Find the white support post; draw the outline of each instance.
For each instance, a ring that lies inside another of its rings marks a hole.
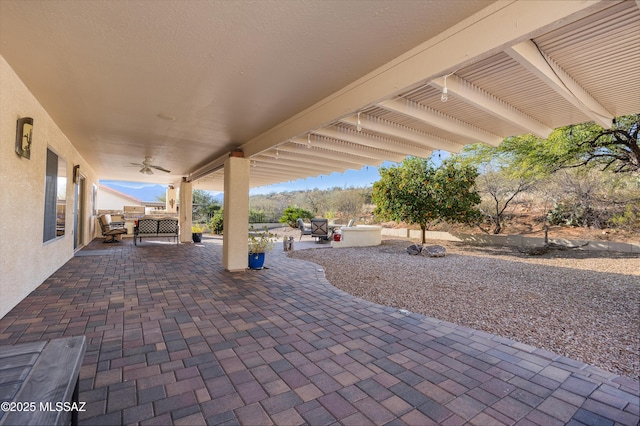
[[[180,201],[179,206],[179,222],[180,236],[179,238],[181,243],[191,243],[192,241],[191,233],[192,217],[192,182],[181,181],[179,191],[179,197]]]
[[[224,222],[223,241],[223,267],[230,272],[243,271],[248,267],[248,232],[249,210],[249,188],[250,162],[247,158],[231,157],[224,162],[224,211],[223,218]]]

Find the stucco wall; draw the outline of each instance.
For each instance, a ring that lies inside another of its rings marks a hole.
[[[108,191],[104,190],[98,190],[97,205],[98,210],[118,210],[122,211],[125,205],[128,206],[142,206],[142,204],[129,198],[123,197]]]
[[[46,111],[4,59],[0,55],[0,185],[0,306],[0,319],[25,297],[36,288],[49,276],[73,256],[74,250],[73,226],[74,186],[72,180],[73,166],[79,164],[82,173],[86,179],[85,231],[80,244],[87,244],[93,237],[94,222],[91,213],[91,187],[97,181],[95,173],[78,153]],[[45,172],[46,152],[48,146],[66,161],[68,180],[66,198],[66,235],[43,244]],[[33,139],[30,160],[15,155],[16,120],[26,116],[34,118]]]

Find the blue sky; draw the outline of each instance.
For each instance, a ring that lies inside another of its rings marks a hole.
[[[352,187],[369,187],[380,178],[377,167],[368,166],[364,167],[360,170],[349,170],[343,173],[334,173],[315,178],[299,179],[295,181],[287,182],[279,184],[253,188],[250,191],[250,195],[267,194],[300,190],[327,189],[335,187],[347,188]],[[167,185],[139,183],[140,182],[128,182],[108,180],[101,180],[100,183],[111,188],[139,199],[143,201],[157,201],[156,197],[165,195]],[[449,156],[448,153],[442,152],[442,158],[438,157],[438,152],[434,152],[433,160],[437,162]],[[381,165],[387,167],[397,163],[385,162]],[[219,192],[211,192],[215,195]]]
[[[343,173],[334,173],[314,178],[299,179],[295,181],[272,185],[254,188],[250,190],[250,195],[266,194],[299,190],[327,189],[335,187],[369,187],[380,178],[377,167],[368,166],[364,167],[360,170],[348,170]],[[388,166],[396,163],[386,162],[382,166]]]
[[[360,170],[349,170],[343,173],[334,173],[315,178],[299,179],[294,181],[254,188],[250,190],[250,195],[266,194],[299,190],[326,189],[337,187],[367,187],[372,186],[375,181],[379,180],[378,167],[365,167]],[[165,195],[167,185],[109,180],[100,180],[101,184],[123,193],[130,195],[143,201],[156,201],[156,197]],[[383,163],[384,167],[395,163]],[[218,192],[211,192],[218,195]]]
[[[298,190],[327,189],[335,187],[347,188],[350,187],[369,187],[380,178],[377,167],[368,166],[364,167],[360,170],[349,170],[343,173],[334,173],[316,178],[299,179],[293,182],[254,188],[250,191],[250,195],[265,194]],[[443,160],[450,156],[450,153],[443,151],[434,151],[431,158],[434,163],[438,164]],[[397,164],[392,162],[384,162],[381,166],[386,167]]]
[[[156,184],[136,182],[131,182],[112,180],[100,180],[100,184],[143,201],[158,201],[156,196],[162,196],[166,195],[166,191],[167,185]]]

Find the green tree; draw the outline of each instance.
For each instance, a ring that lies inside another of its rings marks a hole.
[[[478,191],[482,198],[482,202],[479,207],[483,214],[493,225],[492,234],[499,234],[502,230],[503,219],[511,204],[521,194],[533,188],[546,174],[547,170],[537,170],[533,164],[526,167],[519,166],[511,147],[512,139],[506,140],[496,148],[482,144],[475,144],[466,146],[461,153],[452,159],[457,162],[475,167],[482,171],[476,182]],[[520,143],[529,147],[534,144],[537,138],[529,134],[519,139]],[[481,227],[484,232],[489,232]]]
[[[360,189],[351,188],[347,189],[334,189],[331,194],[331,205],[347,223],[351,218],[357,218],[361,211],[366,200],[365,190]]]
[[[197,189],[192,191],[192,196],[193,222],[207,222],[209,216],[213,215],[222,207],[217,200],[215,200],[210,192]]]
[[[478,144],[470,148],[465,148],[464,153],[481,162],[496,161],[509,164],[510,170],[525,173],[530,176],[539,177],[548,176],[563,168],[595,167],[603,171],[618,173],[640,174],[640,147],[638,143],[638,133],[640,125],[640,114],[617,117],[611,129],[605,129],[591,122],[558,128],[553,131],[547,139],[542,139],[529,134],[507,138],[496,148]]]
[[[477,188],[482,197],[483,201],[480,205],[480,209],[485,216],[493,223],[492,234],[499,234],[502,230],[503,219],[511,204],[520,194],[527,191],[533,187],[535,181],[531,179],[512,177],[502,171],[494,171],[490,170],[480,175],[477,180]]]
[[[276,198],[276,194],[272,194],[268,196],[264,195],[258,195],[250,197],[250,210],[254,210],[256,211],[263,212],[267,221],[271,221],[273,218],[277,218],[281,216],[288,203],[283,203],[281,199]]]
[[[595,187],[614,181],[610,179],[589,179],[591,169],[600,169],[606,175],[637,176],[640,172],[640,150],[637,139],[640,122],[640,114],[617,117],[611,129],[605,129],[591,122],[555,129],[546,140],[529,134],[506,138],[497,148],[479,144],[467,145],[458,157],[462,163],[478,167],[482,174],[478,181],[478,190],[484,198],[481,209],[493,223],[493,233],[500,233],[503,216],[508,206],[518,195],[542,184],[544,180],[550,181],[558,179],[560,170],[574,169],[585,173],[562,174],[561,180],[574,183],[572,188],[578,188],[577,193],[595,194]],[[556,197],[556,207],[552,219],[559,223],[563,221],[590,226],[605,223],[614,205],[609,197],[609,208],[594,210],[595,204],[589,200],[593,197],[582,194],[576,197]],[[606,190],[606,186],[598,189],[599,193]],[[566,181],[568,175],[573,179]]]
[[[592,165],[597,167],[604,171],[611,171],[615,173],[625,173],[640,174],[640,147],[638,143],[638,133],[640,125],[640,114],[625,116],[617,117],[611,129],[605,129],[591,122],[558,129],[558,140],[568,142],[567,159],[562,158],[564,167],[576,167]]]
[[[429,161],[414,157],[408,157],[400,166],[384,167],[379,170],[381,179],[373,184],[372,199],[376,206],[374,213],[380,219],[419,225],[422,231],[422,243],[425,244],[425,231],[437,223],[443,221],[451,223],[477,223],[482,214],[475,207],[480,201],[480,197],[474,188],[475,180],[479,173],[473,167],[452,161],[446,161],[437,169]]]
[[[309,211],[304,209],[293,206],[288,206],[284,211],[282,216],[279,220],[280,223],[284,223],[288,224],[291,228],[296,228],[297,226],[296,222],[298,218],[309,219],[313,218],[313,214]]]
[[[327,199],[327,191],[324,191],[317,188],[312,189],[314,190],[302,192],[304,203],[300,205],[308,206],[311,212],[315,215],[322,214],[328,204]]]

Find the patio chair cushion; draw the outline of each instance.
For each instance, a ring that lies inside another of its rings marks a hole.
[[[312,233],[311,228],[306,226],[302,218],[298,218],[296,221],[298,229],[301,231],[299,240],[304,235],[311,235]]]
[[[169,218],[167,219],[160,219],[158,222],[158,236],[172,236],[177,234],[178,230],[178,219]]]
[[[322,239],[329,239],[329,230],[328,219],[317,218],[311,220],[311,236]]]
[[[158,221],[155,219],[139,219],[137,227],[136,234],[149,234],[153,235],[157,234],[158,226]]]
[[[114,242],[118,241],[116,237],[123,234],[127,234],[127,230],[124,226],[124,222],[113,222],[111,214],[104,214],[99,217],[99,222],[101,227],[102,235],[106,237],[105,242]]]

